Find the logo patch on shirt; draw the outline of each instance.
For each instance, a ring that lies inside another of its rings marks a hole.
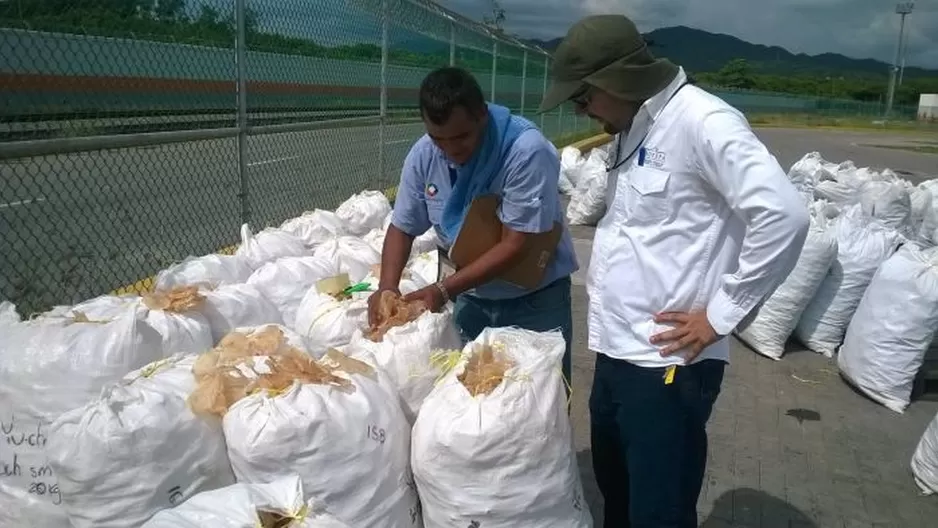
[[[645,150],[644,165],[658,169],[660,169],[664,167],[666,160],[666,155],[664,151],[652,147]]]
[[[432,198],[436,196],[438,192],[438,188],[435,184],[431,183],[430,183],[426,185],[425,192],[427,196]]]

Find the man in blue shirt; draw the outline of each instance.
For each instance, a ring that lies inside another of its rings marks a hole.
[[[430,72],[419,89],[419,104],[427,133],[414,144],[405,160],[390,225],[384,242],[379,287],[370,300],[372,318],[380,291],[398,292],[398,285],[415,237],[434,227],[447,250],[455,240],[472,199],[485,193],[499,196],[498,215],[507,232],[496,246],[446,279],[406,296],[405,300],[423,300],[432,311],[440,311],[449,299],[455,299],[454,321],[466,342],[476,338],[485,327],[515,326],[535,331],[561,330],[568,344],[563,362],[564,376],[570,381],[572,325],[570,276],[578,267],[571,237],[565,224],[558,188],[560,165],[556,150],[534,125],[501,106],[486,103],[479,84],[471,74],[459,68],[447,67]],[[495,278],[521,259],[527,236],[552,230],[556,221],[564,225],[563,235],[540,284],[531,291]]]

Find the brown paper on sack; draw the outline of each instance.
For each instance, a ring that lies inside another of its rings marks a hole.
[[[505,236],[507,227],[503,226],[497,215],[499,200],[496,195],[485,195],[474,199],[468,210],[460,231],[448,256],[457,269],[465,267],[491,249]],[[553,228],[549,233],[527,234],[523,258],[515,265],[497,278],[529,290],[536,288],[541,282],[545,274],[547,265],[555,252],[563,233],[563,225],[556,221]]]

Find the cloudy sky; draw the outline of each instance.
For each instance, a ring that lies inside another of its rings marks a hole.
[[[872,58],[891,62],[894,55],[899,26],[899,16],[894,13],[894,0],[499,0],[506,13],[506,29],[522,36],[547,39],[562,36],[574,21],[589,14],[622,13],[634,19],[641,30],[646,32],[659,27],[682,25],[735,36],[753,43],[781,46],[791,51],[812,54],[835,52],[857,58]],[[938,0],[918,0],[913,13],[907,19],[907,64],[938,69]],[[462,14],[478,19],[492,10],[490,0],[437,0],[442,4]]]

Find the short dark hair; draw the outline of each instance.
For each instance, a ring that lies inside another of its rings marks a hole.
[[[442,67],[433,71],[426,76],[422,82],[419,91],[419,102],[422,116],[437,125],[442,125],[449,119],[454,109],[458,106],[462,106],[472,115],[479,115],[485,107],[485,99],[481,88],[478,82],[470,72],[458,67]]]

